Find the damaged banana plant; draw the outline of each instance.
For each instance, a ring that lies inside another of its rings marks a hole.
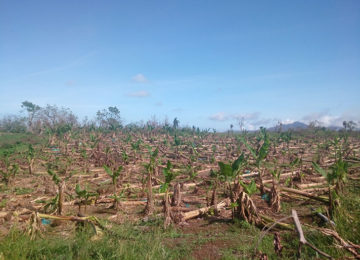
[[[37,236],[41,236],[43,231],[45,230],[41,220],[44,219],[62,221],[70,221],[75,222],[80,225],[86,224],[90,224],[94,231],[94,235],[92,239],[94,240],[102,236],[103,234],[102,230],[103,231],[107,231],[111,234],[111,231],[106,229],[95,216],[78,217],[76,216],[56,216],[34,212],[31,215],[29,222],[29,225],[26,231],[26,232],[30,237],[31,240],[35,239]]]
[[[265,194],[265,191],[263,181],[264,169],[262,169],[262,166],[268,155],[270,146],[270,140],[267,132],[265,128],[261,127],[259,135],[257,139],[257,145],[258,147],[259,148],[255,149],[246,141],[244,137],[239,138],[241,139],[241,140],[249,151],[251,155],[255,160],[255,165],[259,173],[258,176],[260,184],[260,189],[261,195]]]
[[[247,163],[247,161],[243,153],[230,165],[223,162],[219,162],[218,164],[219,168],[218,176],[221,181],[224,182],[227,187],[229,191],[229,196],[231,200],[231,203],[234,203],[237,198],[239,194],[239,180],[238,178],[241,173],[242,169],[244,168]],[[216,175],[214,172],[211,174]],[[233,181],[234,185],[232,186]]]
[[[335,161],[333,165],[331,165],[329,170],[324,169],[314,162],[312,163],[315,170],[326,178],[328,185],[329,193],[328,191],[329,197],[329,212],[331,216],[332,216],[336,207],[340,205],[339,195],[343,192],[344,185],[347,180],[347,176],[348,166],[347,162],[343,161],[341,157]],[[332,189],[332,186],[336,187]]]
[[[261,222],[261,220],[257,212],[257,209],[252,199],[251,200],[251,195],[257,192],[257,188],[254,179],[250,184],[246,184],[240,181],[240,185],[243,187],[243,191],[241,191],[237,200],[236,203],[235,217],[239,219],[247,221],[249,223],[257,225]]]
[[[148,164],[144,165],[147,171],[147,203],[145,209],[145,215],[149,215],[153,214],[154,208],[154,202],[152,190],[152,179],[155,174],[156,176],[157,162],[158,164],[157,159],[159,151],[158,148],[157,148],[152,151],[153,150],[149,149],[150,160]]]
[[[81,213],[81,205],[85,205],[85,211],[86,213],[86,208],[91,202],[91,198],[97,197],[98,195],[98,193],[88,191],[88,189],[87,188],[81,189],[80,185],[78,184],[76,184],[75,190],[76,194],[80,201],[78,203],[78,213]]]
[[[11,179],[17,174],[19,170],[19,166],[17,163],[11,164],[10,161],[10,157],[13,153],[13,151],[9,150],[7,150],[3,152],[3,157],[0,163],[2,169],[0,169],[0,173],[5,184],[7,187],[9,184]]]
[[[280,191],[278,187],[281,173],[281,170],[277,169],[272,170],[271,173],[273,177],[271,192],[270,204],[272,208],[275,212],[279,212],[281,208],[280,197]]]
[[[105,165],[103,166],[106,172],[111,178],[113,186],[113,196],[114,200],[113,207],[116,211],[119,207],[120,201],[120,196],[117,195],[117,181],[120,174],[123,169],[123,166],[119,166],[116,170],[113,170],[109,167]]]
[[[65,184],[65,180],[61,180],[60,178],[53,170],[49,169],[48,170],[48,174],[51,176],[54,183],[57,187],[58,188],[58,192],[54,198],[47,202],[44,208],[46,213],[50,208],[51,213],[57,212],[59,216],[60,215],[61,215],[63,210],[64,194]]]
[[[173,171],[172,169],[173,167],[170,161],[167,161],[167,165],[166,168],[163,169],[163,173],[165,177],[165,182],[161,187],[160,192],[165,192],[164,199],[164,218],[165,216],[164,224],[164,228],[166,228],[170,225],[172,221],[171,216],[171,208],[169,204],[170,199],[169,198],[169,187],[171,182],[175,179],[176,175]]]

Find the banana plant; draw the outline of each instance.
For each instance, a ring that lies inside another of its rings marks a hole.
[[[30,175],[32,175],[33,171],[33,167],[35,159],[35,150],[31,144],[29,144],[27,153],[26,157],[28,164],[28,170]]]
[[[165,182],[161,187],[160,191],[163,192],[165,192],[164,199],[164,215],[165,219],[164,224],[164,228],[166,228],[170,225],[171,221],[170,211],[169,200],[169,187],[171,182],[175,179],[176,175],[173,171],[172,169],[173,167],[170,161],[168,159],[167,163],[166,168],[163,169],[163,173],[165,178]],[[174,195],[175,197],[175,192]]]
[[[0,168],[0,173],[4,182],[6,186],[10,183],[11,178],[12,178],[18,173],[19,169],[19,165],[15,163],[13,164],[10,163],[10,156],[15,152],[13,151],[8,150],[3,152],[3,166],[1,170]]]
[[[335,137],[331,142],[330,140],[330,145],[334,147],[334,156],[335,160],[343,159],[350,155],[352,150],[350,147],[348,140],[348,134],[346,133],[345,132],[344,136],[339,137]]]
[[[191,149],[190,152],[190,160],[193,162],[197,161],[199,156],[199,154],[196,147],[196,144],[193,142],[190,143],[191,148],[189,149]]]
[[[82,157],[83,161],[83,170],[85,173],[89,173],[90,171],[89,166],[89,162],[88,160],[89,156],[85,147],[80,150],[80,156]]]
[[[257,188],[256,184],[254,180],[252,180],[250,184],[246,184],[240,181],[240,185],[244,188],[243,189],[242,193],[241,191],[235,205],[236,207],[234,214],[233,212],[233,217],[234,215],[239,219],[247,221],[247,222],[256,224],[260,222],[260,220],[259,216],[257,212],[257,209],[252,199],[251,200],[251,195],[257,192]]]
[[[165,180],[164,184],[161,185],[160,192],[165,193],[163,192],[168,192],[169,184],[170,186],[171,181],[173,181],[177,175],[175,173],[172,169],[173,167],[172,163],[168,160],[166,166],[167,167],[163,169],[163,174],[165,178]]]
[[[90,205],[90,198],[98,196],[98,193],[88,191],[87,188],[81,189],[80,185],[78,184],[76,184],[75,191],[77,196],[80,200],[78,206],[79,206],[78,210],[80,214],[81,210],[81,205],[84,204],[85,204],[85,213],[86,211],[86,207],[89,203]]]
[[[59,198],[59,194],[56,194],[56,196],[49,200],[44,202],[45,204],[44,208],[44,212],[47,213],[51,214],[56,212],[58,208]]]
[[[48,173],[52,178],[53,182],[57,185],[59,185],[61,183],[61,179],[60,178],[53,170],[49,169],[48,168]]]
[[[108,165],[110,164],[111,148],[110,146],[106,146],[104,150],[105,160],[105,164]]]
[[[313,166],[316,171],[325,177],[329,185],[335,185],[335,189],[338,194],[342,192],[343,190],[344,184],[346,183],[347,179],[348,163],[344,161],[340,158],[334,164],[330,166],[330,171],[328,171],[319,166],[317,163],[313,162],[312,163]]]
[[[330,215],[332,216],[336,207],[340,204],[339,197],[343,190],[344,185],[347,180],[348,163],[339,158],[330,168],[330,170],[326,170],[321,167],[316,163],[312,162],[314,169],[319,173],[325,177],[328,183],[329,190],[328,195],[329,193],[329,207]],[[335,188],[333,190],[332,188],[335,184]]]
[[[164,138],[162,143],[166,148],[168,145],[168,140],[165,138]]]
[[[284,132],[280,133],[279,140],[281,140],[281,141],[286,143],[288,150],[289,148],[289,146],[292,139],[292,132],[288,131],[286,132]]]
[[[220,181],[223,181],[223,179],[219,172],[220,171],[214,171],[212,168],[210,171],[210,176],[212,180],[211,181],[211,185],[210,189],[212,189],[212,194],[210,204],[208,202],[208,206],[211,205],[217,205],[217,190]],[[215,213],[217,213],[216,209],[215,208]]]
[[[100,137],[92,134],[91,133],[89,137],[90,145],[91,149],[94,149],[96,147],[100,140]]]
[[[123,150],[121,154],[123,162],[126,164],[130,163],[129,162],[129,157],[125,150]]]
[[[257,188],[256,184],[254,180],[253,180],[248,184],[246,184],[241,181],[240,180],[240,184],[243,188],[245,193],[249,195],[250,196],[256,193],[258,189]]]
[[[174,136],[174,137],[175,153],[177,158],[178,158],[179,150],[179,146],[181,145],[181,141],[178,137],[176,133]]]
[[[289,182],[291,186],[293,185],[294,173],[296,169],[298,169],[297,174],[298,180],[299,178],[300,183],[302,183],[304,174],[302,172],[303,165],[303,161],[302,158],[297,157],[291,161],[290,162],[289,164],[285,164],[285,166],[288,166],[291,170],[291,177],[289,177],[289,179],[288,184]]]
[[[117,183],[118,177],[119,177],[122,170],[123,170],[123,166],[120,166],[115,170],[114,171],[109,167],[105,165],[103,166],[107,174],[111,177],[113,186],[113,191],[114,203],[113,205],[114,209],[118,209],[119,204],[119,200],[117,196]]]
[[[131,143],[131,146],[133,150],[134,154],[135,161],[137,160],[137,156],[140,150],[140,146],[142,142],[142,139],[139,139],[135,142]]]
[[[259,173],[259,177],[261,192],[261,194],[265,194],[262,177],[263,179],[263,171],[261,168],[264,162],[268,155],[270,146],[270,140],[267,132],[265,128],[261,127],[260,129],[260,133],[258,139],[258,143],[260,147],[260,148],[256,150],[248,144],[244,137],[240,137],[242,141],[252,156],[255,160],[255,165]]]
[[[65,185],[65,181],[62,181],[58,175],[52,170],[49,167],[48,169],[48,173],[52,178],[53,181],[58,188],[58,192],[56,196],[48,202],[47,203],[45,206],[45,211],[49,208],[51,208],[53,212],[57,211],[58,215],[62,215],[64,196],[63,196]]]
[[[234,197],[233,190],[234,190],[231,184],[241,173],[241,171],[247,163],[247,161],[243,153],[231,164],[227,164],[223,162],[218,162],[219,170],[219,176],[221,180],[227,184],[229,191],[231,202],[234,202]],[[239,185],[237,184],[239,183],[234,183],[234,188]]]
[[[215,156],[217,149],[216,145],[212,145],[211,150],[212,150],[212,154],[210,159],[210,163],[215,163]]]
[[[271,207],[276,211],[274,212],[279,212],[281,208],[280,197],[280,192],[278,188],[278,183],[279,185],[280,178],[282,171],[277,168],[274,168],[276,169],[270,171],[273,177],[273,179],[271,193],[270,203]]]
[[[154,203],[152,191],[152,179],[155,174],[157,167],[157,159],[159,151],[157,147],[153,150],[152,151],[150,147],[149,149],[149,153],[150,157],[149,163],[145,165],[145,168],[147,172],[147,202],[145,210],[145,214],[150,216],[153,212],[154,208]]]
[[[127,144],[132,141],[132,137],[129,133],[126,137],[125,139],[124,137],[124,142]]]

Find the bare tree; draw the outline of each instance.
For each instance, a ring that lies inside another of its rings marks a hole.
[[[245,130],[244,127],[244,122],[245,118],[242,116],[240,117],[238,117],[237,120],[240,130],[240,131],[244,131]]]
[[[71,110],[67,108],[59,108],[55,105],[47,105],[46,107],[41,109],[41,112],[40,117],[43,127],[44,127],[52,131],[52,132],[56,132],[57,130],[61,130],[61,128],[71,128],[78,125],[77,117],[73,114]]]
[[[13,115],[7,115],[0,119],[0,131],[9,132],[19,133],[20,132],[26,132],[27,126],[26,128],[25,118]]]
[[[120,114],[120,111],[116,106],[112,107],[111,106],[107,109],[99,110],[96,115],[96,119],[100,127],[111,130],[115,130],[121,128],[122,126],[122,122]]]
[[[347,130],[351,132],[352,131],[356,128],[357,124],[357,123],[351,120],[352,121],[343,121],[343,125],[345,129],[346,132]]]

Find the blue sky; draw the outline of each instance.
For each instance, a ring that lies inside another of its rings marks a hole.
[[[279,120],[283,122],[320,120],[324,125],[341,124],[342,120],[360,120],[360,0],[274,1],[106,1],[91,0],[67,1],[15,1],[0,0],[0,115],[18,113],[22,101],[29,100],[41,106],[55,104],[69,108],[81,118],[85,116],[94,117],[97,110],[117,105],[126,123],[149,120],[154,114],[161,121],[178,117],[181,125],[197,126],[225,130],[232,124],[237,128],[238,118],[244,118],[245,126],[249,129],[276,124]]]

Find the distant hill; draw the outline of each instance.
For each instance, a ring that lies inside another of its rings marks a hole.
[[[297,121],[289,124],[283,124],[282,127],[282,131],[294,130],[298,130],[307,129],[308,127],[308,125],[304,123]],[[274,131],[278,130],[277,127],[271,127],[267,130],[272,131]]]

